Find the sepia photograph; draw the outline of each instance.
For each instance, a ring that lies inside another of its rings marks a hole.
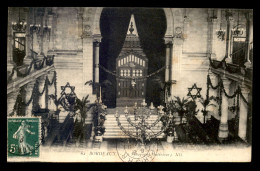
[[[253,9],[223,8],[182,8],[160,7],[8,7],[7,22],[7,127],[6,152],[7,162],[52,162],[56,163],[73,162],[89,163],[104,162],[118,163],[127,162],[252,162],[252,96],[253,74]]]

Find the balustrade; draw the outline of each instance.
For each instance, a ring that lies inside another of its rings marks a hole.
[[[220,122],[219,133],[218,135],[220,140],[224,140],[227,139],[229,135],[228,130],[228,114],[229,112],[228,107],[233,104],[229,104],[229,99],[239,98],[236,103],[237,106],[233,106],[239,120],[238,127],[238,135],[234,135],[239,137],[245,141],[247,141],[248,133],[247,128],[251,123],[248,122],[248,116],[250,104],[251,99],[249,99],[249,94],[251,91],[252,85],[252,69],[248,68],[244,70],[238,70],[239,73],[234,72],[234,73],[227,71],[227,68],[223,66],[223,62],[219,61],[211,61],[211,73],[210,79],[214,80],[213,74],[216,76],[220,76],[220,80],[216,83],[212,85],[212,84],[208,87],[212,90],[210,92],[216,91],[211,95],[215,96],[219,96],[218,102],[219,106]],[[230,90],[233,87],[229,87],[230,81],[234,81],[233,91]],[[222,93],[218,95],[214,93]],[[244,74],[243,71],[247,71]],[[230,95],[231,92],[234,93]],[[250,72],[251,70],[251,73],[247,73]]]

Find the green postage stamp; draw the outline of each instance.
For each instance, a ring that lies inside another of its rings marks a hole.
[[[7,119],[8,124],[7,135],[8,136],[7,141],[8,157],[39,157],[40,149],[39,150],[40,142],[40,131],[41,133],[40,124],[40,118],[32,117],[11,117]]]

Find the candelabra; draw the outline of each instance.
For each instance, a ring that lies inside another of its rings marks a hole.
[[[242,29],[244,28],[240,28],[238,27],[242,26],[239,22],[239,12],[238,10],[238,15],[237,24],[232,30],[234,36],[239,36],[243,35],[244,30]]]
[[[136,102],[133,108],[134,108],[134,118],[135,122],[132,121],[129,114],[128,107],[125,108],[124,113],[128,123],[137,131],[130,132],[125,129],[121,124],[119,120],[120,116],[117,111],[115,115],[117,123],[121,130],[127,135],[131,138],[135,138],[138,142],[139,139],[143,145],[146,141],[150,141],[152,138],[156,138],[165,131],[168,127],[171,119],[169,119],[169,122],[164,126],[163,126],[161,130],[157,132],[153,132],[152,129],[153,128],[158,124],[163,116],[169,117],[173,117],[170,115],[166,115],[164,111],[163,110],[163,106],[159,106],[158,109],[157,113],[158,117],[153,123],[148,123],[148,121],[147,121],[150,117],[152,112],[155,108],[152,103],[149,110],[147,109],[145,101],[141,104],[141,107],[137,107],[137,103]]]
[[[19,19],[17,23],[16,22],[12,22],[12,27],[14,31],[23,32],[25,32],[27,24],[25,21],[20,19],[20,7],[19,10]]]
[[[225,36],[225,31],[220,28],[220,29],[216,31],[218,37],[222,42],[224,40]]]
[[[243,28],[239,28],[240,24],[236,26],[232,29],[232,31],[234,36],[239,36],[243,35],[244,31]]]
[[[38,34],[40,32],[41,26],[40,24],[32,24],[31,23],[30,28],[31,33],[36,32]]]

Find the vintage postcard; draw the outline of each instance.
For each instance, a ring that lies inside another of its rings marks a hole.
[[[251,162],[252,136],[253,32],[253,9],[190,8],[100,7],[8,7],[7,60],[7,162],[201,162]]]

